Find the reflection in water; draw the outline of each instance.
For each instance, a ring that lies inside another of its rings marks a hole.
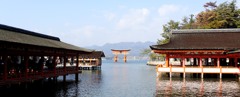
[[[98,89],[102,86],[100,85],[101,83],[102,78],[101,74],[101,70],[82,70],[84,71],[80,74],[79,75],[79,80],[81,80],[74,85],[69,86],[71,85],[69,85],[60,91],[56,93],[58,95],[55,97],[92,97],[98,95],[101,91],[101,89]],[[67,78],[68,79],[72,79],[74,81],[75,75],[72,75]]]
[[[1,97],[4,95],[7,97],[70,97],[67,95],[71,95],[75,96],[78,91],[72,91],[72,93],[68,93],[70,92],[69,89],[73,87],[76,87],[77,83],[74,82],[76,81],[67,80],[66,82],[50,80],[46,79],[46,80],[39,81],[35,81],[31,83],[22,83],[17,85],[13,85],[9,87],[1,87],[0,89],[0,93]],[[62,96],[59,96],[60,95]]]
[[[189,78],[183,79],[178,77],[170,79],[164,76],[157,78],[155,66],[150,66],[146,65],[146,62],[128,61],[128,63],[113,63],[111,59],[109,62],[105,62],[100,70],[84,70],[79,76],[79,81],[75,83],[75,74],[71,74],[66,77],[66,82],[63,82],[63,77],[59,75],[57,82],[45,80],[41,82],[35,82],[31,84],[26,85],[22,84],[12,88],[0,88],[0,96],[4,95],[8,95],[10,97],[185,97],[234,97],[240,97],[240,82],[236,79],[225,79],[211,78],[213,79],[206,78],[202,79],[198,78]]]
[[[0,87],[0,97],[1,97],[4,95],[7,97],[92,97],[91,94],[94,93],[98,93],[100,89],[97,87],[101,87],[99,85],[100,82],[101,84],[101,71],[97,70],[95,71],[86,71],[79,75],[79,80],[77,83],[75,80],[75,74],[71,74],[66,76],[66,80],[64,83],[63,78],[64,77],[60,76],[58,77],[57,81],[52,79],[47,79],[40,81],[35,81],[31,83],[24,83],[10,86],[6,87]],[[84,87],[86,88],[81,88]]]
[[[217,78],[211,79],[197,79],[191,78],[187,79],[177,78],[157,78],[156,83],[156,97],[174,97],[178,96],[189,97],[189,96],[194,97],[203,97],[201,96],[208,97],[239,97],[240,95],[240,85],[238,79],[215,79]]]

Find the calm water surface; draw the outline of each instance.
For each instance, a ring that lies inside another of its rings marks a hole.
[[[52,81],[36,82],[32,84],[24,85],[17,85],[16,87],[8,88],[1,88],[0,93],[0,97],[5,97],[1,95],[17,96],[40,97],[185,97],[233,97],[240,97],[240,84],[239,80],[235,78],[229,79],[222,79],[216,78],[206,79],[202,80],[197,78],[188,78],[184,79],[180,78],[174,78],[170,79],[167,77],[162,76],[160,79],[156,75],[156,70],[154,66],[147,66],[145,61],[130,61],[127,63],[119,62],[114,64],[111,60],[109,61],[104,61],[101,70],[92,71],[86,70],[79,74],[79,82],[75,82],[75,75],[67,75],[67,82],[63,82],[61,77],[59,77],[57,82]]]

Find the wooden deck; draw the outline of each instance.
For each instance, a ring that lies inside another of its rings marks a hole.
[[[101,69],[101,66],[91,65],[79,65],[79,69],[82,70],[90,70]]]
[[[220,76],[220,78],[222,78],[222,74],[240,74],[240,68],[228,66],[222,66],[218,67],[214,66],[205,66],[201,67],[197,66],[187,66],[183,67],[177,66],[163,67],[157,66],[156,69],[157,67],[157,71],[158,73],[163,72],[170,73],[170,78],[171,76],[171,74],[174,73],[182,73],[184,74],[183,78],[184,76],[185,78],[185,73],[201,73],[201,78],[203,78],[203,74],[207,73],[210,74],[219,74]]]
[[[35,80],[39,80],[41,79],[55,77],[62,76],[70,74],[82,73],[81,72],[80,70],[76,71],[76,67],[66,67],[66,71],[65,72],[64,68],[56,68],[56,71],[50,71],[46,68],[42,71],[44,72],[39,72],[35,71],[31,72],[28,72],[27,77],[26,74],[20,73],[15,73],[8,75],[7,79],[5,80],[2,78],[0,78],[0,86],[4,85],[13,84],[18,84],[24,82],[30,82]]]

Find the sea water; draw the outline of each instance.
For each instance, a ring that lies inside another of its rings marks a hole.
[[[75,82],[75,75],[73,74],[67,76],[66,82],[63,82],[63,77],[58,77],[58,81],[53,81],[49,80],[38,82],[34,82],[30,84],[24,85],[17,85],[9,87],[1,88],[0,93],[0,97],[4,97],[3,95],[9,95],[5,97],[15,97],[17,96],[32,97],[190,97],[240,97],[240,83],[238,78],[225,78],[221,79],[217,78],[206,78],[202,79],[198,78],[185,78],[185,79],[178,77],[169,78],[166,76],[157,77],[156,70],[155,66],[150,66],[146,65],[147,61],[141,60],[136,60],[132,61],[130,60],[126,63],[120,61],[115,63],[111,60],[103,60],[102,66],[100,70],[85,70],[79,75],[79,81]]]

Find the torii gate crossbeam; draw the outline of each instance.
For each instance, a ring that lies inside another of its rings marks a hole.
[[[114,54],[114,62],[117,62],[118,60],[118,54],[123,54],[124,55],[124,59],[123,59],[126,64],[127,60],[127,55],[130,50],[131,49],[123,49],[121,50],[111,49],[113,54]]]

